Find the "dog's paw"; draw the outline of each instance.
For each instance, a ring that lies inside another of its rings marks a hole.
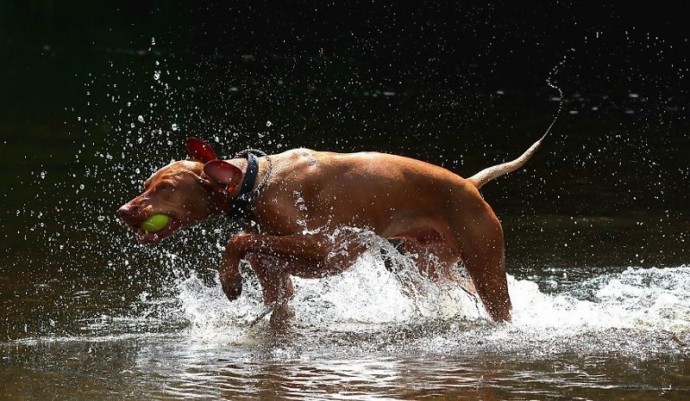
[[[221,284],[223,291],[229,300],[232,301],[236,300],[241,295],[242,291],[242,280],[240,279],[238,280],[228,281],[222,280]]]

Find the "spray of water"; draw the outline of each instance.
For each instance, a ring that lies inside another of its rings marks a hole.
[[[546,130],[542,137],[542,139],[546,137],[550,132],[562,112],[564,104],[564,95],[562,89],[556,83],[555,79],[561,67],[564,66],[567,61],[568,55],[574,52],[576,50],[572,47],[563,57],[561,61],[550,71],[548,76],[546,80],[547,85],[552,88],[558,91],[559,95],[558,97],[559,101],[558,108],[556,112],[552,121]]]

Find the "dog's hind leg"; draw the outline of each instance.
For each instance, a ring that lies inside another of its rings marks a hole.
[[[457,266],[461,259],[459,254],[449,242],[444,240],[425,243],[423,241],[411,240],[404,240],[403,247],[404,252],[410,256],[421,275],[430,279],[430,280],[439,282],[444,281],[459,284],[462,289],[474,297],[478,297],[474,284],[471,279],[463,275],[457,270]]]
[[[457,281],[458,276],[454,269],[455,264],[461,259],[458,252],[453,250],[446,241],[425,242],[414,239],[406,239],[403,244],[403,248],[405,253],[411,256],[420,274],[434,281],[444,280]]]
[[[484,212],[475,214],[473,219],[459,218],[453,222],[453,230],[455,237],[455,245],[473,282],[476,292],[490,315],[496,321],[511,321],[511,303],[509,294],[505,269],[504,240],[502,228],[498,219],[488,205],[484,204]]]

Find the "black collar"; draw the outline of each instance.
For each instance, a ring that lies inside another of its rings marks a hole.
[[[253,201],[257,194],[254,189],[259,169],[258,157],[249,151],[243,155],[247,158],[247,166],[245,174],[243,178],[242,186],[240,192],[234,202],[232,208],[229,212],[230,215],[235,218],[243,218],[251,215],[251,202]]]

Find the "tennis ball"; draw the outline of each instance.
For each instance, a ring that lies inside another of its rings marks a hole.
[[[170,219],[168,215],[162,214],[153,214],[142,223],[140,227],[143,230],[147,232],[155,232],[159,231],[169,224]]]

